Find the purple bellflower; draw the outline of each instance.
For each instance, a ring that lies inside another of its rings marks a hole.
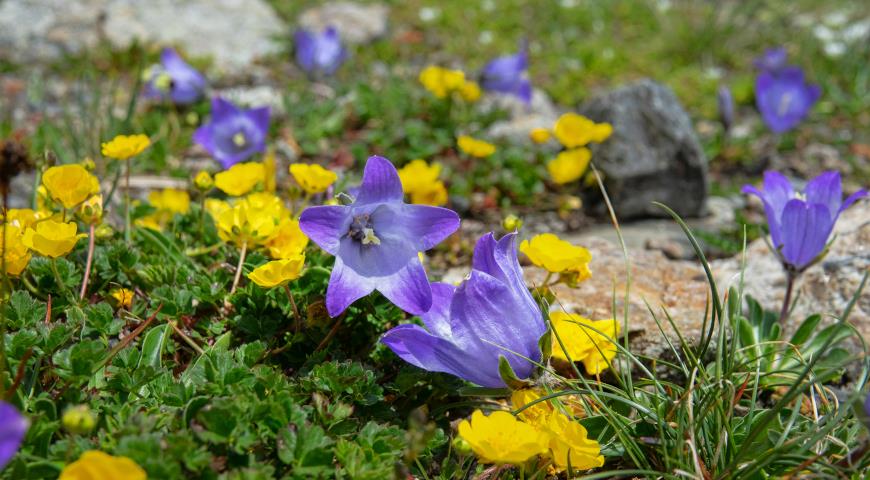
[[[329,26],[324,31],[317,33],[302,29],[297,31],[294,36],[296,57],[296,61],[303,70],[310,74],[316,74],[333,75],[346,58],[346,50],[342,45],[338,31],[335,27]]]
[[[21,415],[15,407],[4,401],[0,401],[0,471],[4,468],[15,455],[20,448],[22,442],[28,427],[28,422],[26,418]]]
[[[508,234],[497,241],[491,232],[480,239],[475,248],[471,273],[464,282],[457,287],[442,283],[433,283],[433,308],[421,316],[426,329],[414,324],[404,324],[389,330],[380,340],[405,361],[429,371],[448,373],[481,386],[497,388],[506,386],[499,372],[500,357],[504,356],[519,379],[528,378],[542,357],[538,341],[547,331],[541,311],[526,287],[517,257],[516,233]]]
[[[176,51],[170,48],[164,48],[161,53],[161,64],[153,66],[146,71],[145,78],[146,84],[144,90],[144,96],[149,99],[164,101],[169,100],[176,104],[190,104],[195,102],[203,96],[206,85],[206,81],[203,75],[184,61]]]
[[[246,110],[242,110],[223,98],[215,97],[212,101],[212,117],[210,122],[203,125],[196,130],[193,136],[194,141],[204,148],[226,168],[247,159],[255,153],[264,151],[269,127],[270,113],[269,107],[263,107]]]
[[[777,73],[784,69],[787,65],[787,52],[785,47],[776,47],[765,50],[763,54],[754,60],[754,65],[760,72]]]
[[[733,125],[735,116],[735,111],[734,100],[730,89],[726,85],[721,85],[718,90],[717,101],[719,114],[719,118],[726,132],[730,131]]]
[[[450,209],[404,203],[402,185],[395,167],[385,157],[371,156],[365,165],[362,183],[354,202],[349,205],[308,207],[300,216],[300,229],[314,242],[336,258],[326,294],[327,311],[333,317],[340,315],[350,304],[376,290],[400,308],[412,314],[424,314],[432,306],[433,292],[417,253],[432,248],[458,229],[460,222],[458,215]]]
[[[771,130],[776,133],[782,133],[795,127],[805,118],[816,101],[820,98],[821,90],[819,86],[810,84],[805,81],[803,72],[798,66],[788,66],[775,73],[764,71],[760,72],[756,79],[755,89],[756,103],[764,121]]]
[[[498,57],[492,60],[484,67],[481,76],[481,85],[486,90],[513,95],[520,99],[526,104],[530,104],[532,97],[532,87],[527,75],[528,63],[528,54],[524,44],[517,54]]]
[[[825,249],[828,240],[840,213],[860,198],[867,196],[867,191],[862,189],[843,200],[840,174],[835,171],[824,172],[808,182],[803,192],[796,192],[787,178],[778,172],[769,171],[764,173],[763,191],[751,185],[744,185],[742,192],[759,196],[764,205],[772,243],[788,272],[799,272],[807,268]]]

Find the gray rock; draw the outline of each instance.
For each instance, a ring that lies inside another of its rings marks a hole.
[[[54,60],[66,54],[76,54],[96,46],[104,39],[115,48],[125,48],[135,41],[159,45],[179,46],[188,56],[209,57],[213,60],[214,74],[244,74],[257,58],[282,52],[275,39],[289,32],[268,4],[262,0],[151,0],[147,2],[132,0],[5,0],[0,5],[0,55],[10,60],[23,63]]]
[[[355,44],[365,44],[385,35],[387,31],[389,10],[387,6],[379,4],[363,5],[351,2],[333,2],[307,10],[300,15],[298,20],[301,27],[311,30],[320,31],[330,26],[336,27],[343,41]]]
[[[610,122],[615,130],[610,139],[600,145],[593,146],[593,162],[605,173],[605,183],[617,214],[622,218],[653,216],[663,216],[664,212],[650,203],[654,201],[665,203],[682,216],[697,216],[703,213],[708,190],[707,161],[689,117],[670,88],[649,80],[643,80],[591,99],[580,107],[579,112],[598,122]],[[602,214],[605,210],[599,193],[595,192],[596,197],[587,198],[586,203]]]
[[[285,106],[283,96],[279,90],[269,85],[259,85],[257,86],[240,86],[217,90],[215,94],[231,101],[235,104],[247,108],[253,108],[265,106],[269,106],[273,118],[285,114]]]

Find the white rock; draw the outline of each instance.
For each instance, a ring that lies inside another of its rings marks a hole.
[[[301,27],[315,31],[321,31],[330,26],[336,27],[343,41],[355,44],[363,44],[385,35],[387,31],[389,8],[382,4],[364,5],[351,2],[333,2],[307,10],[300,15],[298,20]]]

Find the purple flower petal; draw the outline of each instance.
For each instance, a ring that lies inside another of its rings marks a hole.
[[[841,212],[850,206],[859,199],[864,198],[868,196],[868,191],[864,189],[860,189],[855,192],[847,198],[843,203],[840,210]]]
[[[313,206],[305,209],[300,216],[299,225],[304,234],[321,248],[332,255],[337,255],[340,245],[340,240],[347,232],[351,222],[350,207],[346,206]]]
[[[518,53],[495,58],[484,67],[481,76],[481,85],[485,90],[514,95],[528,104],[531,100],[532,88],[527,76],[528,62],[528,55],[524,45]]]
[[[767,126],[776,133],[781,133],[793,128],[805,118],[814,104],[819,99],[821,92],[820,87],[807,84],[804,79],[803,71],[797,67],[787,67],[776,73],[772,73],[765,71],[759,74],[756,80],[756,104]]]
[[[356,203],[362,204],[401,202],[403,199],[403,189],[396,169],[387,159],[379,156],[371,156],[367,161],[364,171],[360,192],[356,199]]]
[[[764,54],[756,58],[753,63],[754,63],[755,67],[762,71],[775,73],[781,70],[786,66],[787,58],[787,52],[785,47],[777,47],[775,48],[767,49]]]
[[[409,262],[397,272],[376,283],[376,289],[394,304],[406,312],[416,315],[420,315],[427,312],[432,307],[432,291],[425,270],[417,257]]]
[[[417,251],[427,251],[443,241],[457,230],[460,224],[460,219],[457,213],[445,208],[422,205],[403,205],[402,209],[395,212],[392,220],[394,228],[398,229],[397,234],[418,240],[414,246]]]
[[[200,127],[195,133],[193,138],[226,168],[245,160],[256,153],[265,151],[266,138],[268,133],[269,119],[269,107],[264,107],[248,110],[241,110],[230,102],[219,97],[215,97],[212,101],[212,117],[210,122]]]
[[[4,468],[19,450],[25,435],[28,428],[28,422],[26,418],[21,415],[15,407],[4,401],[0,401],[0,469]]]
[[[455,290],[455,286],[444,283],[436,282],[431,284],[432,296],[432,306],[428,311],[420,315],[420,317],[427,329],[435,335],[449,340],[452,336],[452,330],[450,324],[450,307]]]
[[[359,274],[352,269],[345,266],[341,258],[336,257],[330,279],[326,297],[326,304],[328,313],[332,317],[336,317],[346,310],[348,306],[357,300],[371,293],[375,287],[369,279]]]
[[[824,204],[828,209],[829,213],[832,218],[836,218],[841,210],[842,198],[842,193],[841,180],[839,172],[833,171],[827,171],[817,176],[808,182],[804,190],[807,203],[812,204]]]
[[[784,242],[781,252],[785,260],[799,270],[804,268],[824,250],[828,238],[833,228],[833,220],[827,207],[823,204],[811,204],[799,199],[792,199],[785,207],[782,217],[782,234]]]
[[[319,33],[302,30],[297,31],[294,37],[296,56],[297,62],[302,69],[311,74],[320,73],[328,75],[332,75],[346,58],[346,51],[341,42],[338,30],[332,26]]]

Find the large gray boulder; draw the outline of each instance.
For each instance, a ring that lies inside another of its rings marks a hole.
[[[16,62],[25,63],[51,61],[68,54],[78,54],[105,41],[115,48],[126,48],[135,41],[162,46],[180,46],[187,55],[212,58],[214,74],[245,74],[256,59],[282,52],[279,37],[288,35],[288,29],[265,0],[4,0],[0,4],[0,57]]]
[[[663,215],[663,211],[650,203],[656,201],[666,204],[683,216],[698,216],[703,213],[708,190],[708,170],[707,161],[689,117],[673,93],[669,88],[650,80],[643,80],[591,99],[579,108],[580,113],[598,122],[610,122],[614,128],[613,135],[602,144],[593,146],[593,161],[604,173],[607,190],[617,214],[623,218]],[[587,205],[601,213],[605,208],[597,191],[587,199]]]

